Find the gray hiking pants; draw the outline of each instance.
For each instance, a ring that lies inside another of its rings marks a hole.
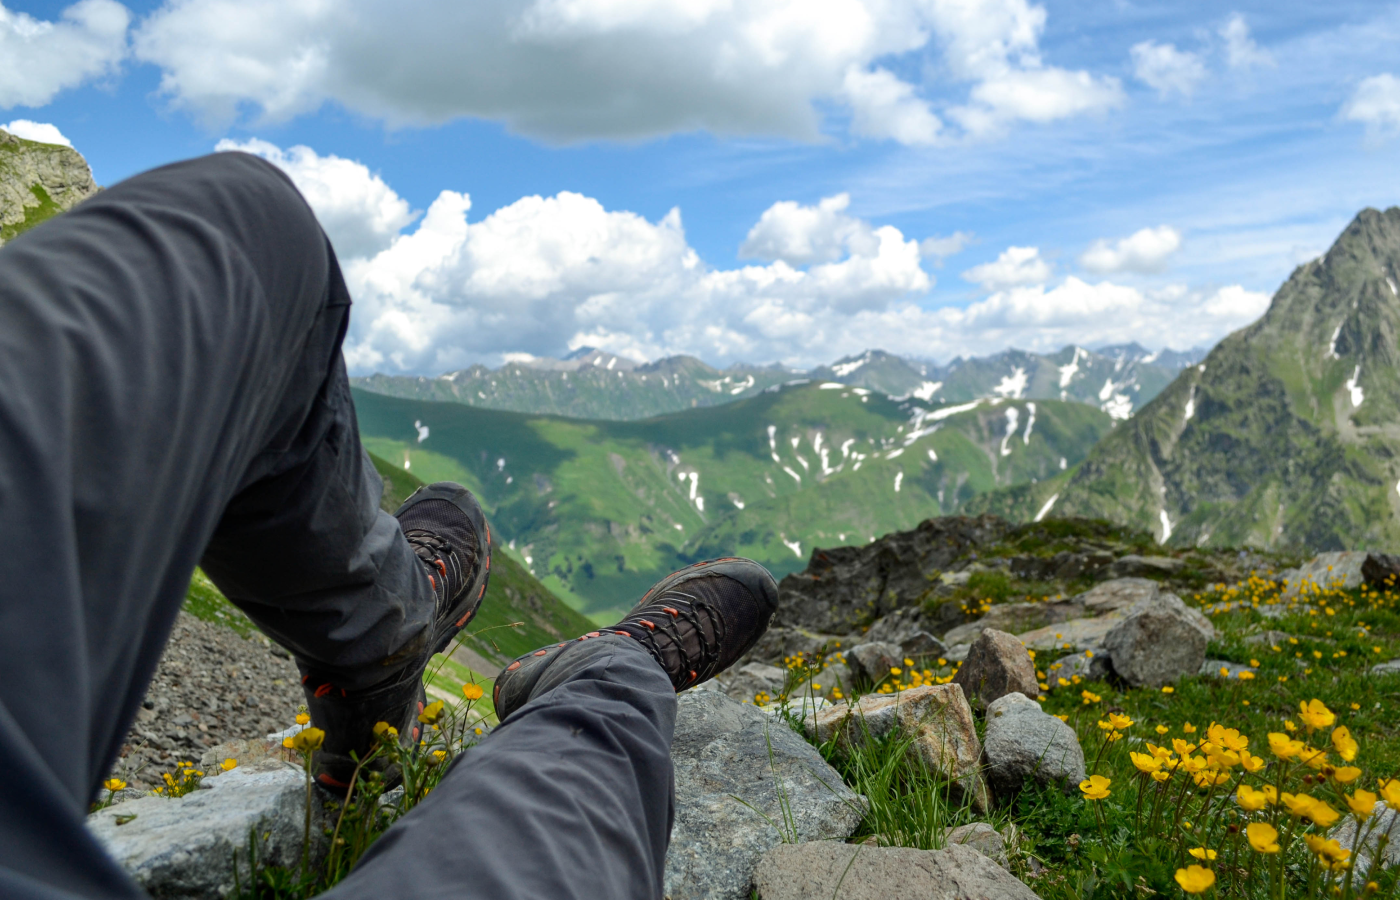
[[[306,204],[282,172],[250,155],[227,153],[165,167],[128,180],[0,248],[0,775],[0,898],[140,897],[142,893],[87,833],[83,818],[117,754],[155,669],[196,563],[268,634],[292,652],[302,667],[329,674],[346,687],[364,688],[396,673],[380,664],[429,628],[436,610],[428,584],[395,519],[379,510],[381,482],[362,450],[340,348],[351,304],[334,254]],[[670,757],[676,698],[665,674],[640,648],[617,637],[591,641],[569,674],[461,759],[430,798],[386,834],[334,894],[338,897],[659,898],[673,802]]]

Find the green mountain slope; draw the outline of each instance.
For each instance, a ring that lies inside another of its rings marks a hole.
[[[1396,336],[1400,334],[1400,208],[1361,211],[1324,256],[1298,268],[1277,292],[1267,313],[1257,322],[1223,340],[1200,365],[1189,368],[1131,420],[1115,429],[1063,485],[1038,484],[1019,501],[1009,496],[982,501],[992,509],[1019,502],[1021,512],[1058,494],[1054,514],[1101,517],[1150,530],[1175,544],[1309,549],[1392,548],[1400,544],[1400,382]]]
[[[0,244],[79,202],[99,190],[83,157],[71,148],[25,140],[0,129]]]
[[[791,386],[732,403],[633,422],[580,421],[394,398],[363,391],[354,392],[362,435],[370,450],[428,480],[455,479],[481,495],[496,529],[548,588],[599,621],[615,618],[656,580],[688,560],[739,552],[763,562],[780,575],[802,567],[812,546],[863,542],[891,530],[911,527],[928,516],[955,511],[970,499],[997,487],[1050,478],[1081,459],[1112,424],[1108,416],[1081,403],[989,401],[936,410],[833,382]]]

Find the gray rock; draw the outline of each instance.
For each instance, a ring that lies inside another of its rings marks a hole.
[[[831,698],[838,692],[842,696],[850,696],[854,680],[853,674],[849,666],[840,662],[829,662],[819,671],[793,689],[789,695],[794,699],[808,695]]]
[[[960,663],[964,662],[970,650],[970,643],[958,643],[949,646],[947,652],[946,659],[950,662]]]
[[[1147,576],[1168,577],[1177,573],[1185,566],[1183,561],[1171,557],[1130,555],[1119,558],[1107,568],[1111,578],[1122,578]]]
[[[1163,593],[1154,598],[1135,603],[1104,637],[1103,645],[1110,653],[1115,673],[1133,686],[1160,687],[1174,682],[1183,676],[1198,674],[1204,661],[1208,637],[1182,601],[1173,594]]]
[[[753,703],[757,694],[761,692],[768,694],[770,698],[777,697],[784,687],[787,674],[782,668],[761,663],[748,663],[724,673],[716,679],[724,693],[733,699],[743,702]]]
[[[1048,603],[1021,603],[993,605],[986,615],[973,622],[958,626],[945,633],[943,640],[944,644],[971,643],[987,628],[1016,634],[1082,617],[1086,614],[1084,605],[1076,600]]]
[[[1297,638],[1297,636],[1284,632],[1276,630],[1267,630],[1258,634],[1248,636],[1244,640],[1245,644],[1256,645],[1283,645],[1291,638]]]
[[[1132,577],[1123,577],[1104,582],[1073,598],[1084,607],[1085,614],[1093,616],[1130,607],[1139,601],[1152,599],[1159,595],[1162,591],[1159,583],[1146,578]]]
[[[1010,870],[1006,842],[1001,833],[988,823],[982,822],[975,822],[945,830],[944,836],[945,846],[958,845],[970,847],[992,860],[1004,869]]]
[[[903,652],[899,645],[885,642],[867,642],[852,649],[846,655],[847,664],[856,679],[864,679],[876,685],[889,676],[891,668],[903,666]]]
[[[967,657],[952,681],[961,686],[973,708],[981,708],[1009,693],[1016,692],[1030,696],[1039,695],[1039,689],[1034,665],[1024,645],[1013,635],[994,629],[985,629],[971,647]]]
[[[1282,595],[1283,599],[1291,599],[1312,588],[1355,589],[1364,584],[1377,590],[1394,589],[1400,582],[1400,556],[1362,551],[1344,551],[1321,553],[1297,569],[1280,573],[1280,579],[1287,582]]]
[[[1349,815],[1329,833],[1329,837],[1335,839],[1345,848],[1354,851],[1353,869],[1359,877],[1369,870],[1382,837],[1386,837],[1387,842],[1381,862],[1384,867],[1400,866],[1400,815],[1383,801],[1377,801],[1372,812],[1372,817],[1362,824],[1360,832],[1362,839],[1358,848],[1358,831],[1356,819]]]
[[[1223,660],[1207,659],[1202,664],[1199,674],[1206,675],[1213,675],[1218,677],[1237,678],[1241,672],[1249,672],[1257,675],[1257,669],[1244,664],[1236,663]],[[1222,668],[1228,674],[1222,675]]]
[[[817,750],[784,724],[716,692],[687,691],[678,696],[678,714],[672,752],[676,785],[676,813],[665,869],[665,895],[673,900],[747,900],[759,856],[784,838],[774,823],[784,824],[783,801],[789,804],[798,840],[844,839],[854,831],[864,815],[864,801],[845,786],[839,774],[824,761]]]
[[[1400,658],[1375,665],[1370,670],[1371,674],[1376,675],[1381,675],[1400,674]]]
[[[1086,777],[1084,755],[1074,730],[1062,720],[1043,712],[1039,703],[1021,694],[1009,694],[990,704],[987,710],[983,751],[986,762],[986,775],[995,796],[1007,802],[1030,780],[1043,784],[1054,784],[1069,792]]]
[[[983,854],[967,846],[953,845],[934,851],[909,848],[879,847],[822,842],[780,845],[765,853],[755,875],[755,886],[760,900],[891,900],[895,898],[929,898],[933,900],[1037,900],[1034,892]]]
[[[151,796],[114,805],[87,816],[88,829],[138,884],[154,897],[223,898],[235,887],[234,854],[238,852],[240,877],[246,884],[251,877],[247,867],[250,833],[258,836],[258,864],[299,867],[303,852],[306,787],[304,770],[291,764],[269,759],[233,770],[205,783],[205,787],[181,798]],[[319,864],[327,848],[323,830],[329,817],[318,795],[313,793],[311,837],[312,865]]]
[[[916,658],[945,656],[946,648],[942,642],[927,630],[929,626],[919,609],[907,608],[894,611],[877,621],[866,633],[864,637],[867,642],[885,642],[899,645],[904,656]]]
[[[786,658],[798,655],[810,659],[842,640],[836,636],[796,627],[786,627],[774,625],[766,631],[752,649],[743,658],[742,662],[759,662],[781,664]]]
[[[981,748],[971,710],[959,684],[925,686],[889,694],[868,694],[854,704],[839,703],[804,720],[807,732],[823,743],[835,739],[838,750],[842,752],[893,733],[909,736],[908,755],[940,780],[955,783],[961,794],[969,796],[976,809],[987,809],[990,799],[980,769]]]
[[[1058,684],[1058,679],[1063,678],[1072,682],[1075,675],[1087,681],[1103,681],[1111,675],[1111,657],[1107,650],[1100,647],[1064,657],[1051,664],[1046,670],[1047,682],[1051,691],[1064,686]]]
[[[42,193],[62,210],[66,210],[99,190],[83,157],[70,147],[24,141],[0,129],[0,207],[0,242],[25,227],[27,218],[42,205]]]
[[[1079,651],[1101,647],[1107,635],[1125,615],[1125,610],[1116,610],[1094,618],[1082,618],[1046,626],[1017,636],[1025,646],[1038,652],[1068,650]]]

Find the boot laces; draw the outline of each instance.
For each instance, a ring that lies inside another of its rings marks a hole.
[[[645,616],[628,617],[643,624],[636,637],[664,669],[669,669],[662,647],[658,643],[658,637],[665,635],[681,664],[672,681],[679,686],[709,678],[718,667],[726,635],[726,620],[714,605],[700,597],[675,589],[656,598]],[[683,620],[689,624],[694,635],[697,654],[693,659],[678,625]],[[702,614],[710,626],[709,632],[701,625]],[[672,600],[675,605],[667,605],[666,600]]]

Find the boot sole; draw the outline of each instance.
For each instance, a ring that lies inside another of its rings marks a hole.
[[[460,592],[446,615],[440,616],[435,624],[436,634],[432,654],[441,653],[476,613],[480,606],[489,580],[493,543],[491,532],[480,504],[467,488],[449,483],[436,483],[417,489],[394,513],[396,518],[412,506],[422,501],[435,499],[450,502],[468,517],[478,537],[478,559],[481,563],[474,579]]]

